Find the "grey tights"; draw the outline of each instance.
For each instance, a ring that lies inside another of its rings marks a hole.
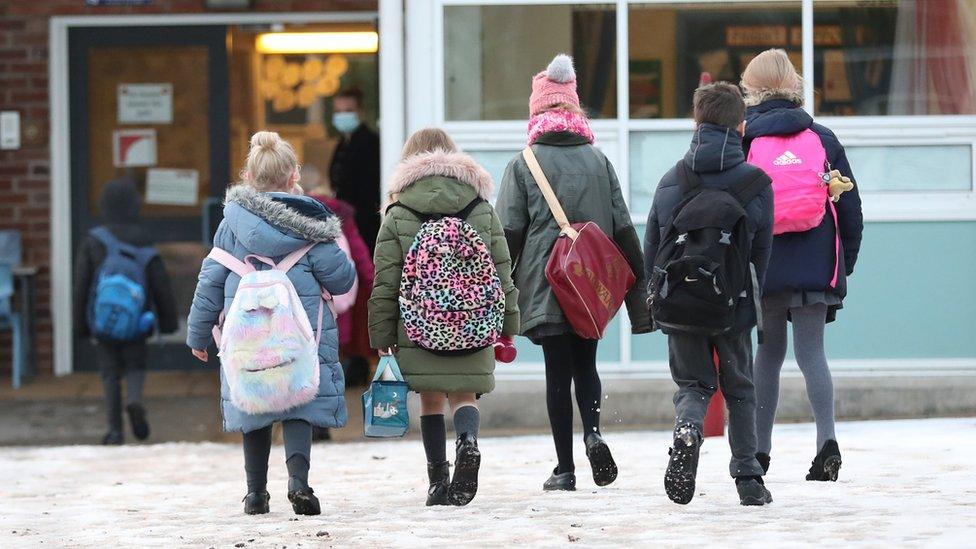
[[[754,380],[757,397],[757,407],[756,418],[759,452],[770,454],[772,430],[778,402],[780,373],[787,352],[787,312],[792,318],[794,354],[805,381],[807,393],[816,424],[818,452],[827,440],[835,438],[833,385],[824,350],[824,332],[827,309],[825,304],[813,304],[791,309],[765,301],[763,305],[764,311],[764,343],[758,346],[755,363]]]
[[[287,420],[282,422],[286,461],[289,476],[288,491],[303,490],[307,488],[312,436],[312,427],[310,423],[300,420]],[[272,424],[254,431],[243,433],[243,445],[248,492],[266,491],[268,463],[272,441]]]

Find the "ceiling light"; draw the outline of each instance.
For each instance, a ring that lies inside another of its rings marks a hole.
[[[378,34],[374,32],[281,32],[259,34],[256,40],[256,48],[258,52],[268,54],[339,53],[374,53],[378,51]]]

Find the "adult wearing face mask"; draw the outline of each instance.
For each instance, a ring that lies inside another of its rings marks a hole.
[[[333,125],[339,133],[340,139],[330,169],[330,176],[337,198],[351,204],[355,209],[356,224],[371,253],[374,249],[380,222],[379,212],[380,202],[380,154],[378,134],[364,123],[363,108],[363,92],[357,88],[347,88],[333,97]]]

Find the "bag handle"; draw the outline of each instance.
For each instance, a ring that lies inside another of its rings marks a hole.
[[[561,234],[565,234],[575,241],[578,237],[578,233],[571,225],[533,151],[530,145],[522,150],[522,155],[536,183],[543,195],[549,207],[552,214],[560,228]]]
[[[394,376],[396,381],[403,382],[404,380],[394,356],[388,355],[380,357],[380,359],[376,371],[372,381],[375,382],[380,381],[385,371],[389,369]]]

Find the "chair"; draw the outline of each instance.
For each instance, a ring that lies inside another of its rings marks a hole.
[[[0,231],[0,329],[12,329],[13,362],[12,373],[12,384],[14,388],[19,388],[23,374],[26,369],[26,356],[24,346],[24,320],[19,313],[15,312],[12,306],[12,299],[14,291],[13,268],[21,263],[21,239],[19,231]]]

